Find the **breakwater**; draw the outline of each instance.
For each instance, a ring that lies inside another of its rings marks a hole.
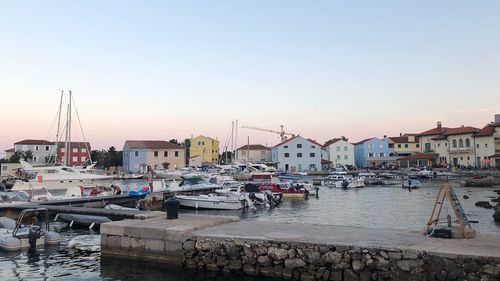
[[[101,247],[102,255],[117,256],[174,264],[197,270],[278,278],[288,280],[489,280],[497,280],[500,276],[500,235],[479,235],[473,239],[456,239],[450,240],[425,237],[419,233],[381,229],[373,229],[353,227],[275,223],[238,222],[234,217],[186,215],[177,220],[167,220],[163,218],[157,218],[139,221],[129,220],[104,224],[101,230]]]

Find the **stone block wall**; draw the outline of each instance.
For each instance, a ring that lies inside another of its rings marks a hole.
[[[446,257],[429,253],[410,250],[364,248],[348,246],[334,246],[289,242],[257,241],[246,241],[235,239],[218,240],[198,237],[185,240],[182,245],[182,262],[186,268],[200,270],[226,273],[243,274],[289,280],[303,280],[307,281],[320,280],[350,281],[355,280],[365,281],[372,280],[403,280],[407,281],[418,280],[479,280],[483,281],[500,280],[500,260],[477,257],[462,257],[458,256]]]

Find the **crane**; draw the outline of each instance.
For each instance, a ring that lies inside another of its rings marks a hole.
[[[282,141],[288,138],[287,137],[287,136],[291,136],[293,137],[296,135],[294,134],[285,132],[284,127],[284,125],[280,125],[280,131],[268,129],[256,127],[250,126],[241,126],[241,128],[256,130],[261,131],[274,133],[278,134],[281,138]]]

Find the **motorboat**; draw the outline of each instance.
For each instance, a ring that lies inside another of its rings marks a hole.
[[[293,185],[287,182],[281,182],[279,183],[264,183],[260,185],[259,190],[262,192],[267,190],[273,193],[282,193],[283,197],[296,198],[306,198],[307,195],[308,197],[309,191],[304,188],[303,186],[297,185]]]
[[[383,185],[397,185],[400,183],[401,179],[396,175],[388,173],[382,173],[378,176],[381,180]]]
[[[221,196],[210,194],[208,195],[199,195],[195,196],[185,195],[176,195],[175,198],[180,202],[180,206],[191,208],[200,209],[230,210],[240,210],[243,206],[241,201],[238,197],[230,196]]]
[[[360,188],[365,187],[365,179],[363,178],[349,178],[344,180],[335,182],[335,187],[340,188],[348,189],[351,188]]]
[[[413,179],[407,179],[402,181],[402,188],[409,189],[415,189],[421,187],[421,182],[419,180]]]
[[[200,177],[187,177],[182,180],[178,185],[178,186],[171,185],[168,189],[170,191],[194,191],[209,190],[213,190],[221,188],[221,185],[213,183],[211,183],[205,180]]]
[[[48,210],[44,208],[40,208],[38,209],[26,209],[22,211],[17,221],[4,217],[0,217],[0,249],[10,251],[18,250],[24,248],[33,248],[38,246],[51,245],[58,245],[62,239],[58,233],[50,231]],[[42,219],[42,221],[38,221],[38,217]]]
[[[24,161],[20,161],[22,166],[20,170],[23,180],[17,180],[12,187],[11,190],[18,191],[27,191],[44,188],[54,196],[75,197],[81,197],[80,185],[98,184],[109,184],[114,177],[112,176],[81,172],[82,171],[68,166],[52,166],[34,167]]]

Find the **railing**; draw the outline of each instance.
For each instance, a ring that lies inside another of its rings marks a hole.
[[[448,153],[460,153],[471,152],[473,151],[473,147],[450,147],[448,151],[450,152]]]

